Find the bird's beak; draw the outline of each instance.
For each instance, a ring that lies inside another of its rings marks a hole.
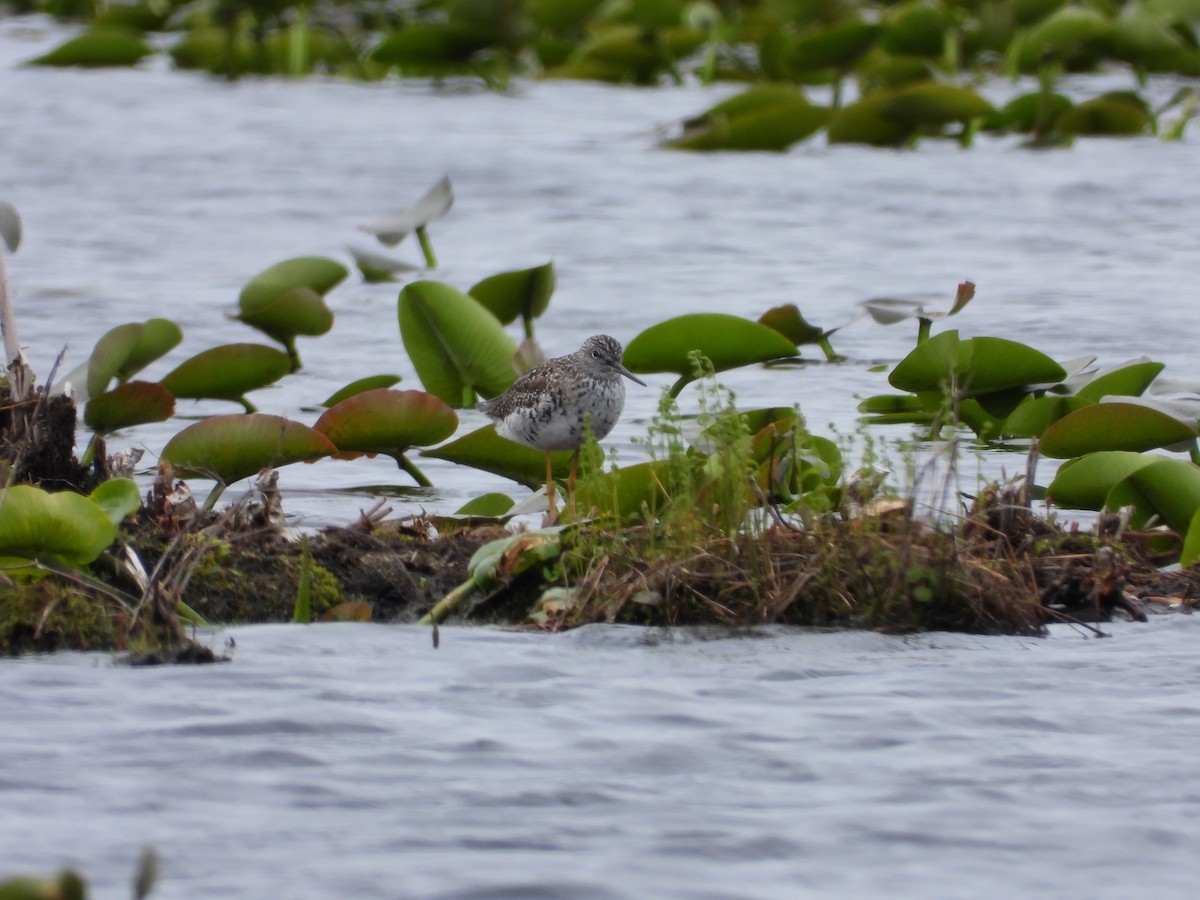
[[[643,386],[647,386],[646,383],[632,373],[622,364],[618,364],[617,368],[620,373],[621,374],[638,384]]]

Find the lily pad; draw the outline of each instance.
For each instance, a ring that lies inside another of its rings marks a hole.
[[[387,374],[380,374],[359,379],[344,386],[321,403],[322,407],[329,408],[356,394],[379,388],[389,388],[400,382],[403,378],[399,375]]]
[[[112,328],[98,340],[88,361],[86,388],[88,397],[94,397],[104,392],[114,377],[122,384],[147,365],[163,356],[182,341],[182,331],[173,321],[155,317],[143,323],[128,323]]]
[[[411,233],[446,215],[453,206],[454,198],[451,182],[448,176],[443,178],[432,188],[412,207],[398,211],[385,217],[360,226],[360,230],[372,235],[386,246],[395,246]]]
[[[1020,437],[1040,437],[1050,425],[1072,412],[1093,402],[1084,398],[1047,395],[1042,397],[1032,397],[1023,402],[1007,415],[1000,430],[1001,436]]]
[[[1131,137],[1147,133],[1152,126],[1153,116],[1144,102],[1134,95],[1124,92],[1105,94],[1080,103],[1062,113],[1055,122],[1055,128],[1064,134],[1076,136],[1111,137]]]
[[[1196,430],[1161,411],[1135,403],[1113,402],[1092,404],[1073,412],[1054,423],[1043,433],[1039,446],[1041,453],[1052,458],[1070,458],[1101,450],[1141,451],[1168,446],[1197,438]]]
[[[333,323],[333,314],[324,302],[324,295],[348,276],[348,268],[333,260],[321,257],[298,257],[281,262],[260,273],[248,282],[240,293],[238,320],[261,331],[286,346],[298,368],[294,345],[296,336],[318,336],[329,331]]]
[[[613,515],[623,522],[640,519],[644,512],[653,517],[669,500],[663,488],[668,460],[655,460],[622,467],[614,471],[601,473],[580,483],[576,492],[576,508],[585,516],[593,510],[600,516]]]
[[[140,508],[141,500],[140,490],[136,482],[130,478],[112,478],[99,485],[88,497],[103,510],[105,514],[114,525],[119,525]]]
[[[813,134],[829,120],[830,109],[812,104],[800,90],[790,85],[766,84],[756,86],[715,105],[695,119],[687,122],[682,136],[665,144],[672,149],[710,151],[716,150],[769,151],[782,151]]]
[[[51,558],[72,566],[84,566],[96,559],[116,538],[117,530],[105,509],[88,497],[69,491],[52,493],[27,485],[12,485],[0,494],[0,556],[24,559]]]
[[[515,481],[532,489],[544,486],[546,466],[545,453],[510,441],[496,434],[494,425],[487,425],[439,447],[421,451],[420,456],[441,459],[489,472]],[[572,453],[568,450],[552,453],[553,474],[557,481],[568,477]]]
[[[105,27],[90,29],[41,56],[29,61],[33,65],[63,67],[79,67],[92,68],[132,66],[155,52],[136,32],[122,28]]]
[[[22,224],[19,214],[13,205],[4,201],[0,201],[0,237],[9,251],[15,253],[20,245],[22,233]]]
[[[402,340],[424,388],[456,409],[474,407],[476,394],[489,398],[503,392],[515,381],[516,375],[512,362],[517,347],[496,318],[473,298],[448,285],[432,281],[418,281],[406,286],[399,294],[398,313]]]
[[[1060,507],[1080,509],[1101,509],[1112,487],[1135,471],[1154,462],[1158,458],[1131,451],[1098,451],[1064,463],[1046,490],[1046,497]]]
[[[514,507],[514,500],[506,494],[491,492],[476,497],[469,501],[458,509],[454,515],[471,517],[498,518],[505,516]]]
[[[1106,498],[1105,505],[1110,511],[1133,505],[1135,511],[1130,520],[1132,527],[1142,527],[1155,516],[1179,534],[1186,535],[1193,519],[1200,507],[1200,467],[1189,461],[1165,458],[1157,458],[1148,465],[1137,469],[1113,487]]]
[[[325,435],[337,447],[339,459],[381,453],[396,456],[413,446],[425,446],[439,442],[453,434],[458,424],[458,416],[447,404],[432,394],[412,390],[402,391],[380,388],[352,395],[325,411],[312,428]]]
[[[1121,367],[1097,376],[1075,393],[1077,397],[1097,402],[1106,396],[1141,396],[1165,367],[1164,363],[1142,360]]]
[[[958,397],[971,397],[1046,382],[1059,382],[1066,376],[1065,370],[1056,362],[1041,352],[1021,343],[993,337],[977,337],[961,341],[956,330],[948,330],[921,343],[895,367],[889,376],[889,383],[896,388],[916,393],[929,391],[943,392],[954,381]]]
[[[500,273],[484,279],[469,289],[468,293],[505,325],[515,321],[518,317],[522,319],[527,337],[533,336],[532,321],[542,315],[547,308],[556,284],[556,275],[553,261],[543,265],[527,269]]]
[[[84,414],[84,423],[99,434],[108,434],[121,429],[149,423],[167,421],[175,412],[175,398],[163,384],[138,381],[133,381],[120,385],[112,390],[93,397],[87,403]]]
[[[243,343],[224,345],[208,349],[184,361],[161,380],[161,384],[177,398],[230,400],[241,403],[252,411],[252,406],[244,397],[247,392],[272,384],[291,370],[291,359],[286,353],[265,345]]]
[[[215,416],[192,424],[171,438],[161,453],[161,459],[171,464],[179,477],[209,478],[224,486],[256,474],[263,469],[316,459],[334,454],[338,449],[326,436],[303,424],[272,415],[254,413]]]
[[[681,378],[671,390],[673,397],[697,376],[692,355],[697,352],[711,362],[714,371],[719,372],[752,364],[796,355],[798,351],[794,344],[774,329],[755,321],[723,313],[694,313],[675,317],[644,330],[630,342],[624,353],[624,364],[635,373],[673,372]]]

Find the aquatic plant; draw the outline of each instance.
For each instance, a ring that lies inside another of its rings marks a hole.
[[[449,177],[445,176],[411,207],[400,210],[380,219],[359,226],[360,230],[374,236],[384,245],[390,247],[396,246],[412,233],[416,233],[428,269],[437,268],[437,262],[428,233],[428,225],[446,215],[454,204],[453,190]]]
[[[244,396],[249,392],[271,384],[292,371],[293,359],[286,353],[264,345],[240,343],[217,346],[201,352],[181,363],[161,379],[160,384],[176,398],[229,400],[241,404],[249,414],[256,412],[256,407]]]
[[[239,296],[239,312],[234,318],[261,331],[284,345],[289,357],[291,370],[299,369],[301,364],[295,341],[298,336],[319,336],[329,331],[333,323],[333,314],[325,303],[324,296],[348,275],[348,269],[335,261],[320,257],[298,257],[280,262],[260,273],[245,285]]]

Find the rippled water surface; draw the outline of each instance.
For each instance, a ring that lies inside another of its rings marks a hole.
[[[122,897],[139,847],[152,843],[163,855],[162,898],[239,897],[1193,897],[1200,802],[1194,759],[1200,731],[1196,620],[1179,616],[1113,628],[1107,641],[1059,629],[1048,640],[772,632],[724,637],[597,627],[558,637],[448,628],[437,652],[422,629],[352,626],[237,628],[231,664],[135,671],[97,655],[38,658],[0,663],[0,874],[79,865],[105,897]],[[409,203],[448,172],[459,202],[431,231],[446,280],[463,288],[498,270],[556,260],[560,287],[537,333],[552,355],[603,329],[624,341],[671,314],[714,309],[752,316],[789,301],[825,327],[850,319],[860,300],[883,295],[949,304],[958,280],[975,279],[980,294],[954,324],[964,332],[1024,339],[1062,359],[1095,352],[1106,365],[1148,353],[1179,377],[1197,377],[1195,281],[1200,192],[1196,141],[1085,141],[1068,151],[1033,153],[988,140],[968,152],[933,142],[903,153],[813,144],[782,155],[690,156],[654,150],[665,129],[731,91],[691,86],[645,91],[581,84],[526,84],[507,96],[460,88],[248,80],[234,85],[169,70],[159,61],[133,72],[42,71],[18,66],[63,37],[35,19],[0,20],[0,195],[22,210],[27,241],[8,262],[23,340],[43,378],[62,346],[72,368],[110,325],[166,314],[184,326],[185,345],[146,373],[153,378],[201,348],[259,337],[223,315],[248,277],[284,257],[369,246],[354,226]],[[262,409],[312,421],[307,408],[355,377],[392,370],[416,386],[395,322],[396,286],[365,286],[352,278],[329,297],[338,319],[330,335],[300,343],[305,369],[255,397]],[[743,406],[800,403],[815,431],[854,431],[854,397],[885,391],[885,375],[868,369],[906,354],[913,332],[858,320],[834,336],[848,363],[728,374]],[[342,522],[364,503],[363,487],[392,485],[397,512],[453,510],[480,491],[516,489],[493,476],[428,461],[435,489],[411,490],[388,461],[293,466],[281,472],[287,510],[299,524]],[[629,462],[666,378],[634,391],[610,444]],[[179,420],[134,435],[154,457]],[[986,456],[982,468],[1022,470],[1022,458]],[[183,416],[226,410],[221,405],[182,405]]]
[[[1055,897],[1194,897],[1200,800],[1194,753],[1200,734],[1200,620],[1172,615],[1144,625],[1110,625],[1108,640],[1058,628],[1048,640],[772,631],[728,637],[601,626],[554,636],[446,628],[436,651],[424,629],[360,625],[235,628],[232,664],[135,671],[97,655],[12,660],[0,666],[0,872],[77,864],[93,877],[100,897],[121,897],[140,846],[151,842],[162,854],[161,898],[235,897]]]

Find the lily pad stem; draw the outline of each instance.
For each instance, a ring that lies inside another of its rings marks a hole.
[[[210,511],[215,508],[216,503],[225,490],[228,485],[218,482],[217,483],[206,499],[203,507],[206,511]]]
[[[414,463],[406,457],[403,453],[399,453],[395,457],[399,467],[411,476],[420,487],[432,487],[432,483]]]
[[[472,579],[465,582],[446,595],[424,616],[418,621],[418,625],[435,625],[440,623],[459,605],[467,598],[476,592],[479,586],[476,581]]]
[[[428,269],[437,269],[437,262],[427,230],[426,226],[422,225],[416,227],[416,232],[425,261]]]
[[[923,317],[918,317],[918,331],[917,344],[919,345],[929,338],[932,324],[932,319]]]
[[[694,376],[690,375],[682,375],[669,389],[668,394],[672,399],[676,399],[685,387],[694,380]]]

